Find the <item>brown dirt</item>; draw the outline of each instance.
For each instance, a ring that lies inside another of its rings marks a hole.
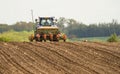
[[[43,43],[35,42],[11,42],[7,43],[1,42],[0,45],[0,74],[120,74],[120,43],[107,43],[89,42],[48,42],[41,42]]]

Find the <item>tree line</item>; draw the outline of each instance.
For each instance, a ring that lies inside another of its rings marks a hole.
[[[73,19],[71,19],[59,18],[58,23],[58,24],[61,28],[60,27],[61,31],[62,31],[66,33],[69,37],[70,38],[79,37],[77,38],[84,37],[100,37],[109,36],[114,33],[117,33],[115,34],[120,35],[120,23],[116,22],[118,21],[113,19],[111,22],[106,23],[92,24],[87,25],[83,23],[81,23]],[[67,24],[67,27],[66,27],[63,25],[61,26],[60,24]]]
[[[116,20],[112,20],[112,21],[107,23],[91,24],[87,25],[83,23],[77,21],[73,19],[67,19],[63,17],[62,17],[58,19],[57,25],[62,32],[66,33],[69,38],[73,38],[78,37],[78,38],[83,37],[98,37],[109,36],[114,33],[117,33],[115,34],[120,35],[120,22],[119,24]],[[30,22],[26,23],[28,22],[18,22],[12,25],[4,24],[0,24],[0,33],[2,33],[6,31],[12,30],[20,32],[18,31],[32,31],[33,29],[34,23]]]
[[[18,22],[12,25],[4,24],[0,24],[0,33],[4,33],[3,32],[12,30],[20,32],[18,31],[31,31],[33,28],[33,24],[35,23],[29,22],[30,23],[24,22]]]

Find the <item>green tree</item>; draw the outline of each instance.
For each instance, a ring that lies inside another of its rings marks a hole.
[[[57,26],[59,27],[60,31],[64,32],[65,31],[65,27],[64,24],[66,23],[66,19],[64,17],[60,17],[57,21]]]

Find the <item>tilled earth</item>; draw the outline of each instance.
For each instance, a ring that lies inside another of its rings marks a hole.
[[[120,74],[120,43],[107,43],[89,42],[40,42],[10,42],[6,43],[4,42],[0,42],[0,74]]]

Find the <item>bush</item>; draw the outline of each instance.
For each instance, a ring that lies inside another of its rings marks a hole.
[[[30,41],[28,39],[29,35],[34,34],[34,32],[33,31],[27,32],[29,31],[24,31],[18,32],[11,30],[12,31],[5,32],[0,34],[0,41],[9,42],[19,42],[28,41],[26,42]]]
[[[11,40],[8,38],[4,37],[0,37],[0,42],[9,42]]]
[[[113,33],[107,41],[110,42],[118,42],[119,40],[117,35],[116,34],[115,32],[114,35]]]

